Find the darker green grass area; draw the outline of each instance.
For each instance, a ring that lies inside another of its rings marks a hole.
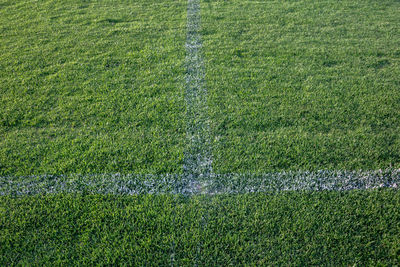
[[[55,1],[33,1],[20,0],[1,2],[0,11],[0,176],[11,175],[88,173],[120,172],[125,173],[180,173],[185,140],[185,108],[183,96],[186,25],[186,1],[150,1],[146,0],[128,1],[121,0],[81,1],[77,0]]]
[[[396,0],[360,0],[244,1],[240,0],[226,1],[202,1],[202,33],[211,126],[214,137],[213,150],[215,173],[248,172],[257,173],[292,170],[344,169],[348,170],[400,168],[400,25],[399,20],[400,2]]]
[[[368,191],[334,192],[287,192],[271,195],[258,194],[201,196],[188,197],[164,195],[119,196],[83,195],[40,195],[15,198],[7,196],[0,197],[0,265],[21,264],[117,264],[128,263],[138,265],[219,265],[255,264],[274,265],[286,264],[301,265],[395,265],[400,263],[400,195],[397,190],[373,190]]]

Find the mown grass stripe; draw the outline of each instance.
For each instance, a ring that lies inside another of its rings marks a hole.
[[[214,194],[240,194],[261,192],[266,193],[272,193],[286,191],[345,191],[359,189],[391,188],[398,189],[400,185],[400,169],[388,169],[386,170],[358,171],[330,170],[324,170],[312,172],[305,171],[256,174],[211,174],[201,180],[202,188],[195,188],[196,181],[192,181],[184,174],[147,175],[129,174],[102,174],[82,175],[78,174],[68,175],[51,175],[16,177],[0,177],[0,195],[22,195],[64,193],[114,194],[122,195],[157,194],[209,195]]]

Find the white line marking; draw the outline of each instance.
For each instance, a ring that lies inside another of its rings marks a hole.
[[[78,174],[64,175],[50,175],[15,177],[0,177],[0,195],[22,195],[64,193],[114,194],[121,195],[156,194],[173,194],[196,195],[204,194],[208,195],[219,194],[269,193],[288,191],[345,191],[358,189],[363,190],[367,189],[386,188],[400,189],[400,169],[388,169],[386,170],[358,171],[324,170],[312,172],[305,171],[256,174],[211,174],[201,180],[203,188],[197,188],[189,183],[197,182],[189,180],[186,175],[175,175],[171,174],[159,175],[117,174],[102,174],[82,175]]]
[[[187,125],[187,143],[183,167],[184,175],[188,181],[191,191],[202,191],[203,186],[201,181],[212,175],[212,163],[210,139],[210,130],[208,114],[207,99],[207,91],[205,85],[205,81],[204,65],[201,53],[202,46],[200,32],[200,0],[188,0],[187,17],[186,63],[186,88],[185,93]]]
[[[187,191],[196,194],[205,192],[204,180],[209,179],[212,175],[212,163],[210,139],[210,131],[207,102],[207,90],[205,84],[205,75],[204,64],[201,52],[202,45],[200,32],[200,24],[201,20],[200,9],[200,0],[188,0],[187,13],[187,28],[186,51],[186,88],[185,92],[187,129],[187,143],[184,157],[183,172],[183,178],[188,180]],[[196,247],[196,251],[194,255],[194,266],[198,266],[201,255],[203,244],[201,238]],[[201,208],[199,211],[201,215],[200,225],[201,237],[206,226],[205,211]]]

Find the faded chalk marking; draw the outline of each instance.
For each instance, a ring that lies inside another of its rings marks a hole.
[[[207,91],[205,83],[205,69],[201,51],[202,45],[200,32],[200,24],[201,20],[200,13],[200,0],[188,0],[187,15],[186,63],[186,74],[185,78],[186,82],[185,93],[186,111],[187,131],[186,148],[184,156],[183,171],[183,179],[187,181],[186,191],[193,194],[208,193],[205,180],[212,178],[212,163],[210,139],[210,131],[207,102]],[[201,258],[202,240],[200,239],[197,245],[194,257],[194,266],[201,265],[200,258]],[[200,226],[200,231],[203,232],[206,225],[205,215],[208,214],[202,208],[198,211],[201,215]]]
[[[200,32],[200,0],[188,0],[187,17],[186,63],[186,88],[185,92],[187,127],[187,142],[183,167],[184,177],[187,182],[188,187],[188,191],[199,192],[204,192],[204,180],[207,180],[212,174],[212,161],[210,139],[210,131],[207,102],[207,92],[205,84],[205,78],[204,65],[201,52],[202,46]]]
[[[19,177],[12,176],[0,177],[0,195],[22,195],[66,193],[112,194],[121,195],[156,194],[171,194],[198,195],[258,193],[272,193],[286,191],[336,191],[361,190],[383,188],[400,189],[400,169],[389,169],[385,170],[355,171],[332,170],[285,172],[258,174],[213,174],[202,178],[200,183],[195,180],[189,180],[187,175],[168,174],[162,175],[114,174],[102,174],[82,175],[78,174],[62,175],[23,176]]]

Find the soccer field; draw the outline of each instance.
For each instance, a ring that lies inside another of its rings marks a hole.
[[[322,192],[310,194],[298,192],[285,192],[273,195],[260,194],[201,196],[186,197],[175,195],[150,195],[128,196],[102,195],[39,195],[14,198],[7,196],[1,198],[0,235],[1,244],[0,249],[2,266],[10,263],[46,265],[51,263],[72,265],[81,264],[90,265],[94,264],[165,265],[185,266],[202,265],[339,265],[395,265],[399,263],[400,239],[400,193],[392,190],[373,191]]]
[[[19,176],[49,174],[94,173],[180,173],[185,140],[185,106],[183,97],[186,26],[186,1],[79,1],[71,0],[66,1],[28,1],[4,2],[1,9],[2,33],[0,66],[1,70],[0,161],[0,176]]]
[[[400,48],[400,2],[396,0],[373,1],[349,0],[298,1],[124,0],[11,1],[0,0],[0,265],[101,264],[158,265],[400,265]]]
[[[260,173],[287,170],[371,170],[400,167],[400,97],[399,2],[393,1],[233,1],[205,1],[202,7],[204,51],[206,63],[206,80],[209,91],[210,113],[213,135],[214,170],[219,173],[242,172]]]

